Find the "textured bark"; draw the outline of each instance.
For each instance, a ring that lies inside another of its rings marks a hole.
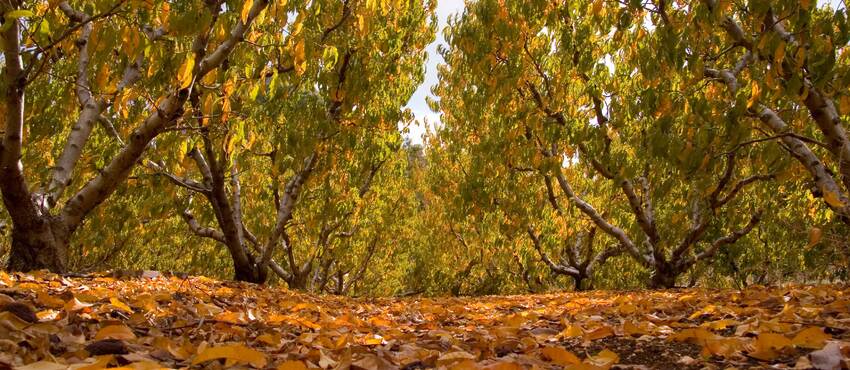
[[[579,197],[573,190],[560,169],[555,173],[558,182],[562,190],[575,205],[599,227],[603,231],[617,240],[621,246],[639,262],[644,265],[651,267],[654,263],[654,258],[641,252],[635,244],[622,229],[610,223],[591,205]]]
[[[650,288],[655,289],[667,289],[674,288],[678,276],[681,272],[677,270],[672,266],[666,263],[658,263],[654,268],[650,282]]]
[[[61,221],[50,217],[40,217],[33,220],[26,228],[16,227],[12,229],[12,241],[8,267],[8,271],[27,271],[45,269],[59,273],[67,271],[68,257],[68,234]]]
[[[278,209],[275,226],[269,239],[265,247],[261,262],[261,265],[267,265],[271,259],[274,250],[292,217],[292,213],[303,186],[312,174],[316,166],[318,159],[318,153],[314,151],[305,161],[304,166],[285,186],[283,198]]]

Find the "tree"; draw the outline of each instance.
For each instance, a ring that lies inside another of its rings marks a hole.
[[[523,185],[535,178],[550,179],[570,202],[635,260],[652,271],[651,287],[671,287],[682,273],[748,234],[761,220],[763,203],[744,197],[745,190],[771,178],[785,165],[781,160],[769,163],[745,162],[742,158],[764,158],[776,147],[754,145],[733,128],[737,118],[725,116],[725,110],[707,103],[706,93],[678,79],[643,71],[653,56],[630,51],[631,38],[641,36],[654,42],[670,35],[646,30],[646,23],[629,28],[622,18],[605,17],[615,9],[632,12],[638,20],[642,13],[617,5],[607,8],[600,2],[557,5],[541,2],[512,4],[496,1],[480,1],[470,5],[462,18],[452,25],[449,41],[452,47],[443,54],[447,62],[438,91],[444,116],[446,140],[471,152],[477,163],[470,175],[498,182],[508,177]],[[581,194],[586,190],[618,199],[600,211]],[[594,179],[594,188],[577,190],[565,172]],[[731,123],[727,130],[714,128],[713,122],[725,118]],[[740,209],[751,207],[750,217],[742,217]],[[490,194],[497,197],[499,186]]]
[[[209,95],[192,99],[197,125],[182,138],[184,151],[161,155],[172,159],[173,163],[151,163],[152,168],[186,191],[205,197],[218,227],[205,227],[188,208],[182,215],[195,235],[222,243],[232,256],[236,280],[266,282],[269,268],[295,289],[324,288],[331,277],[315,278],[315,261],[321,264],[320,272],[329,273],[335,259],[322,260],[339,237],[351,238],[360,228],[348,222],[371,191],[379,171],[401,142],[396,123],[410,117],[400,109],[422,79],[422,49],[433,37],[433,2],[401,2],[393,12],[384,3],[293,1],[271,17],[274,24],[284,24],[291,12],[298,15],[293,23],[260,43],[271,45],[288,45],[287,54],[272,48],[262,49],[259,55],[242,55],[232,60],[246,66],[246,71],[234,69],[224,79],[222,100]],[[315,244],[300,262],[296,256],[299,243]],[[299,236],[292,235],[292,226],[299,222],[312,224]],[[281,265],[273,259],[278,246],[282,244],[285,263]],[[189,173],[178,166],[187,156],[194,166]],[[255,190],[243,195],[243,179]],[[340,290],[348,290],[341,281],[342,270],[338,270]],[[315,197],[302,205],[304,195]],[[296,208],[306,215],[296,218]],[[171,173],[172,166],[185,173]],[[274,218],[265,212],[274,208]],[[258,192],[257,185],[269,190]],[[376,246],[381,236],[374,236]]]
[[[818,197],[845,223],[850,223],[850,163],[850,146],[845,127],[850,108],[850,95],[846,88],[850,82],[850,60],[846,52],[850,38],[847,9],[833,9],[828,6],[820,7],[809,1],[754,1],[745,9],[712,0],[705,0],[691,7],[668,6],[661,2],[656,11],[663,16],[659,26],[665,33],[687,35],[673,47],[688,54],[690,73],[726,87],[726,94],[715,92],[712,98],[742,116],[759,121],[753,128],[763,141],[777,141],[788,154],[798,161],[811,179],[813,194]]]
[[[81,2],[37,3],[29,10],[21,0],[1,3],[3,58],[2,81],[4,93],[3,113],[4,119],[3,138],[0,147],[0,191],[12,222],[12,242],[8,268],[12,270],[47,269],[63,273],[67,267],[69,241],[91,212],[114,192],[130,174],[153,140],[162,133],[180,126],[183,121],[186,103],[197,91],[196,85],[206,78],[214,78],[243,39],[251,38],[249,30],[269,3],[265,0],[252,1],[242,8],[219,1],[182,3],[173,8],[165,1],[146,2],[143,7],[121,0],[110,4]],[[94,127],[100,123],[119,142],[116,146],[92,143]],[[53,134],[67,137],[54,158],[41,139],[52,145]],[[55,105],[58,97],[67,96],[73,90],[77,100]],[[69,194],[69,187],[81,184]],[[41,184],[31,189],[31,182]]]
[[[594,243],[597,227],[592,227],[586,232],[580,233],[575,237],[574,244],[564,246],[562,256],[558,262],[552,261],[547,252],[544,251],[540,235],[532,227],[528,225],[527,233],[541,259],[554,273],[569,276],[574,280],[574,286],[576,290],[586,290],[591,288],[591,279],[598,266],[605,263],[607,259],[620,254],[621,250],[616,246],[606,248],[598,252],[594,252]]]

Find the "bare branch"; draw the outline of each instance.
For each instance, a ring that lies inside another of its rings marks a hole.
[[[733,244],[753,230],[761,220],[762,211],[757,211],[751,218],[746,226],[716,240],[705,250],[694,257],[686,260],[686,267],[694,263],[711,257],[722,247],[728,245]]]
[[[221,231],[206,227],[202,227],[194,216],[190,213],[188,209],[186,209],[181,212],[181,216],[187,224],[192,232],[198,236],[211,239],[219,242],[223,244],[226,244],[225,236]]]
[[[155,171],[156,174],[166,177],[173,184],[191,191],[203,194],[209,194],[212,190],[206,185],[188,178],[182,178],[168,172],[159,164],[149,160],[146,161],[147,167]]]

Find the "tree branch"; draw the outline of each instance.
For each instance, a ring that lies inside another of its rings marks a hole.
[[[195,217],[191,214],[187,208],[181,212],[181,216],[187,224],[192,232],[196,234],[197,236],[211,239],[226,245],[225,235],[219,231],[211,228],[201,226]]]
[[[62,218],[69,230],[75,230],[90,211],[106,199],[121,184],[144,153],[149,143],[166,128],[174,123],[182,116],[183,106],[191,93],[190,89],[180,89],[165,96],[153,112],[131,135],[128,142],[100,173],[83,186],[68,202],[62,211]],[[239,21],[231,32],[229,37],[218,47],[214,53],[204,58],[196,69],[194,80],[201,78],[220,65],[233,49],[237,43],[243,39],[245,33],[257,16],[268,4],[267,0],[259,0],[254,2],[245,23]]]

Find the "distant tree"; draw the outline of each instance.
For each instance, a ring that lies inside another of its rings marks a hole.
[[[444,140],[475,157],[473,168],[466,176],[476,183],[492,183],[479,190],[509,212],[532,216],[514,194],[535,179],[550,180],[569,202],[617,244],[622,251],[653,272],[650,287],[672,287],[678,277],[699,262],[712,258],[719,250],[742,239],[761,221],[764,203],[746,196],[746,190],[774,177],[785,162],[763,163],[741,160],[762,157],[776,147],[756,145],[736,131],[734,125],[717,128],[715,122],[725,118],[725,110],[711,104],[705,89],[695,89],[684,80],[644,70],[644,65],[652,65],[654,54],[635,54],[633,38],[666,36],[645,30],[660,18],[630,27],[626,15],[641,20],[648,10],[598,2],[580,2],[557,5],[541,2],[512,3],[484,0],[469,4],[463,17],[451,26],[439,94],[445,127],[441,132]],[[571,177],[593,179],[577,190]],[[617,199],[609,204],[592,204],[592,199]],[[669,64],[655,67],[676,71],[676,66]],[[620,18],[611,16],[616,11],[630,11]]]
[[[180,138],[182,150],[162,153],[162,163],[151,162],[149,167],[189,193],[206,199],[206,211],[195,205],[187,207],[182,216],[195,235],[213,240],[224,246],[232,257],[237,281],[266,282],[270,269],[294,289],[324,290],[334,277],[339,292],[350,290],[350,283],[343,282],[346,271],[332,252],[335,242],[353,237],[362,229],[355,219],[368,204],[376,179],[385,162],[397,152],[401,141],[397,123],[411,118],[401,109],[423,77],[421,52],[434,37],[433,2],[403,2],[393,12],[377,2],[349,1],[290,1],[285,8],[268,17],[270,23],[283,25],[282,31],[258,41],[267,45],[287,45],[283,52],[275,48],[262,49],[259,54],[240,54],[231,59],[231,63],[245,67],[230,69],[223,82],[223,98],[217,99],[211,95],[191,100],[197,125]],[[212,215],[216,226],[209,228],[192,213],[196,209]],[[366,254],[372,254],[382,236],[374,235]],[[274,259],[279,246],[283,248],[282,259]],[[289,25],[285,20],[294,13],[296,19]],[[188,159],[188,171],[180,166]]]

